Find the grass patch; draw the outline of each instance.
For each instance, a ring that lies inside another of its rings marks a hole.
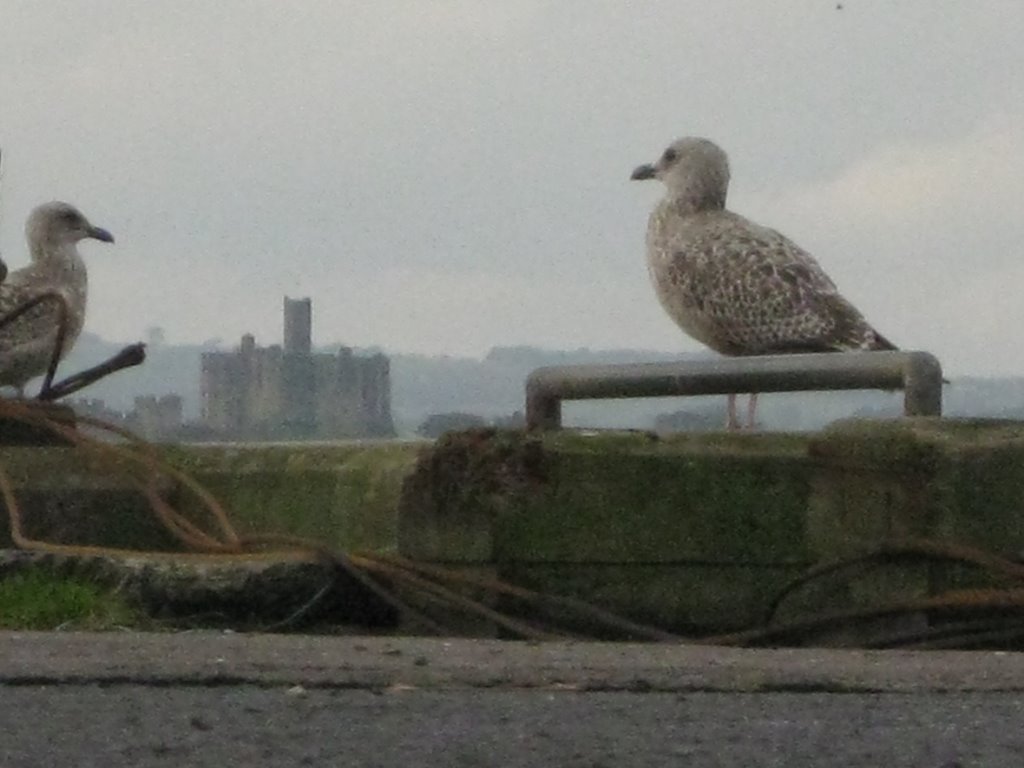
[[[110,590],[86,581],[61,576],[44,569],[32,569],[0,579],[0,629],[45,630],[62,629],[101,630],[127,626],[137,626],[142,618],[123,598]]]

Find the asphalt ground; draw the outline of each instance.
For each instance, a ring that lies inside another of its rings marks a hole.
[[[0,633],[0,766],[675,766],[913,766],[923,768],[1024,765],[1024,654],[807,650],[741,650],[693,646],[602,643],[538,643],[456,639],[250,635],[204,632],[171,634]]]

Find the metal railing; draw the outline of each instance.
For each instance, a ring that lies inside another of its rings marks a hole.
[[[875,389],[904,391],[904,416],[940,416],[943,378],[940,363],[933,355],[919,350],[759,356],[687,362],[542,367],[533,371],[526,380],[526,419],[528,428],[557,429],[561,427],[561,405],[564,400],[656,397],[741,393]]]

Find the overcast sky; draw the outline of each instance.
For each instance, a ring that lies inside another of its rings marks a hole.
[[[159,324],[173,343],[255,333],[261,343],[279,342],[282,295],[313,297],[315,342],[383,346],[387,351],[480,355],[493,345],[697,350],[658,307],[644,267],[643,230],[661,186],[628,182],[633,166],[655,159],[669,141],[686,134],[710,136],[729,152],[732,164],[731,208],[784,232],[816,256],[844,292],[894,343],[934,351],[951,374],[1024,374],[1024,3],[1019,0],[877,0],[697,1],[503,0],[315,1],[172,0],[7,0],[0,19],[0,145],[5,153],[0,205],[0,251],[13,269],[26,261],[22,224],[34,204],[64,198],[117,235],[116,246],[85,243],[91,290],[87,330],[129,342]]]

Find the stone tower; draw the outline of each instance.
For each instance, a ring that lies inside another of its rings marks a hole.
[[[299,438],[311,436],[315,431],[315,392],[314,363],[311,353],[311,298],[291,299],[285,296],[284,303],[283,351],[282,387],[283,425],[288,436]]]
[[[298,354],[311,354],[311,298],[292,299],[285,296],[284,301],[284,314],[283,345],[285,354],[297,353]]]

